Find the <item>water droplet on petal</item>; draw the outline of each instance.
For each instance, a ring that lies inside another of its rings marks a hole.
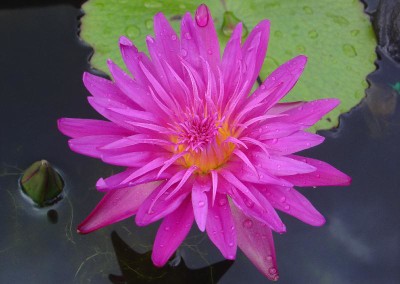
[[[233,242],[229,242],[228,246],[229,245],[231,247],[233,247],[234,243]]]
[[[197,9],[195,15],[196,24],[200,27],[205,27],[208,23],[210,14],[208,8],[205,4],[201,4]]]
[[[246,219],[243,223],[243,227],[247,228],[251,228],[253,225],[253,221],[249,220],[251,219]]]
[[[169,225],[168,227],[167,225],[164,229],[165,231],[169,231],[170,229]]]
[[[276,274],[277,270],[273,267],[269,269],[269,273],[272,274]]]
[[[185,49],[181,49],[181,53],[182,57],[186,57],[187,55],[187,51]]]
[[[189,32],[186,32],[184,35],[185,38],[189,40],[191,39],[191,36]]]
[[[222,206],[226,205],[227,202],[226,199],[222,198],[220,199],[219,199],[218,203],[221,207]]]
[[[285,202],[286,200],[286,196],[285,198],[284,196],[280,198],[281,203],[282,202]]]
[[[199,207],[203,207],[205,204],[205,202],[203,201],[199,201],[198,204]]]
[[[271,261],[272,260],[272,256],[268,256],[266,257],[267,261]]]
[[[172,35],[171,38],[171,40],[175,41],[177,38],[177,36],[176,35]]]
[[[288,211],[289,209],[290,211],[290,206],[289,205],[285,205],[284,208],[284,209]]]

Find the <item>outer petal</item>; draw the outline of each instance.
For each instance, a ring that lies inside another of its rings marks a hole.
[[[85,136],[102,135],[119,135],[123,136],[125,135],[129,135],[131,132],[123,128],[118,126],[112,122],[92,119],[86,119],[66,118],[62,118],[57,121],[59,130],[64,134],[72,138],[76,138]]]
[[[211,185],[210,181],[205,182],[199,181],[195,181],[195,182],[192,189],[192,202],[195,219],[197,224],[199,228],[202,232],[205,230],[207,218],[208,210],[208,198],[206,192],[211,190]]]
[[[197,8],[195,16],[195,20],[198,33],[202,41],[204,51],[206,51],[205,56],[210,65],[212,70],[215,72],[216,68],[219,64],[220,60],[220,49],[217,35],[213,20],[210,11],[206,5],[202,4]]]
[[[235,227],[228,201],[227,196],[217,193],[216,197],[216,201],[214,205],[209,204],[207,220],[206,228],[208,236],[221,252],[223,256],[227,259],[235,259],[236,256],[237,244]]]
[[[97,158],[101,158],[102,152],[98,149],[104,146],[122,138],[122,136],[112,135],[96,135],[94,136],[87,136],[71,139],[68,141],[70,149],[78,153],[92,157]]]
[[[157,186],[159,186],[160,182],[153,182],[151,183],[145,184],[133,187],[128,187],[108,192],[89,215],[78,227],[78,232],[85,234],[127,218],[135,214],[141,204]]]
[[[170,192],[176,187],[171,188],[164,194],[154,203],[155,198],[164,186],[164,182],[160,187],[154,190],[146,199],[140,207],[136,216],[135,221],[138,226],[145,226],[162,218],[166,216],[177,209],[182,203],[189,194],[190,193],[191,185],[186,184],[181,188],[179,192],[169,199],[167,199]]]
[[[286,155],[301,151],[315,146],[320,144],[326,139],[322,136],[303,131],[298,131],[288,136],[277,139],[268,140],[264,141],[265,145],[270,149],[276,151],[277,154],[282,155]]]
[[[268,39],[269,41],[270,23],[268,20],[264,20],[257,24],[247,38],[244,44],[242,49],[243,55],[243,60],[249,67],[253,65],[255,69],[252,69],[250,73],[249,80],[250,84],[249,89],[251,89],[252,85],[255,81],[257,77],[264,62],[265,57],[267,49]],[[260,37],[259,42],[257,39],[258,45],[253,47],[253,42],[256,37]],[[256,53],[255,57],[250,56],[248,55],[254,52],[253,48],[256,48]],[[246,59],[252,58],[251,62]]]
[[[347,175],[343,173],[327,163],[314,159],[299,156],[291,155],[289,157],[293,159],[298,160],[311,165],[316,168],[316,171],[309,173],[283,177],[284,179],[298,186],[328,186],[333,185],[346,186],[351,184],[351,178]]]
[[[274,121],[293,123],[303,125],[304,128],[310,127],[320,120],[325,114],[329,112],[337,106],[341,102],[337,99],[321,99],[308,102],[288,103],[279,104],[269,110],[268,113],[274,114],[278,111],[285,115],[278,118],[273,118],[268,122],[276,122]]]
[[[275,281],[279,278],[276,261],[276,257],[272,233],[271,229],[266,225],[252,218],[246,216],[237,208],[232,203],[231,207],[235,224],[237,229],[238,246],[258,269],[269,279]]]
[[[152,254],[152,260],[155,266],[161,267],[166,263],[182,242],[187,235],[193,223],[194,217],[191,203],[189,196],[176,210],[165,217],[158,230],[154,244]]]
[[[288,187],[274,186],[272,185],[260,190],[269,201],[271,202],[272,206],[282,211],[295,217],[304,222],[313,226],[321,226],[325,223],[325,219],[312,205],[306,198],[293,188]]]

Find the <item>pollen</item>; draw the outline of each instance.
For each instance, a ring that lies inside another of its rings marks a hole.
[[[186,153],[177,162],[186,167],[196,166],[198,174],[207,174],[212,170],[222,167],[228,160],[235,147],[232,143],[226,141],[227,138],[231,136],[228,124],[224,123],[224,119],[219,117],[217,113],[216,114],[200,116],[196,114],[194,115],[185,115],[185,119],[181,122],[176,124],[174,128],[174,132],[175,134],[172,139],[175,144],[174,150],[175,154]]]

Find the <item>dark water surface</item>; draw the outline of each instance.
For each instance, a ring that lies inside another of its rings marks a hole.
[[[240,251],[235,262],[225,261],[208,239],[194,228],[180,249],[172,264],[161,270],[153,268],[149,255],[158,223],[148,227],[136,228],[132,218],[85,236],[76,234],[76,227],[88,214],[103,196],[93,187],[100,176],[107,176],[119,170],[96,160],[73,153],[67,147],[67,138],[60,134],[56,126],[56,120],[61,117],[99,117],[87,102],[88,92],[84,89],[81,79],[83,72],[89,70],[88,58],[93,51],[77,38],[78,18],[81,14],[78,1],[43,1],[41,5],[32,5],[28,0],[19,5],[11,3],[0,4],[0,97],[0,222],[1,226],[0,249],[0,283],[246,283],[269,283]],[[289,231],[283,235],[275,235],[275,239],[280,277],[279,283],[400,283],[400,109],[398,101],[399,93],[391,86],[400,81],[400,66],[380,51],[379,69],[368,76],[371,86],[367,91],[367,98],[357,107],[342,117],[338,129],[323,132],[326,142],[307,152],[308,156],[327,161],[353,177],[352,186],[301,190],[327,218],[327,224],[320,228],[314,228],[285,215],[281,215]],[[18,180],[23,169],[39,159],[46,159],[60,171],[66,183],[63,201],[45,209],[34,208],[18,189]],[[367,12],[374,13],[378,1],[370,0]]]

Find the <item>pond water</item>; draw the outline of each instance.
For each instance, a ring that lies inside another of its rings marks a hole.
[[[61,117],[85,117],[100,118],[86,101],[88,93],[83,86],[81,78],[84,71],[90,70],[88,59],[93,51],[77,37],[80,15],[80,1],[40,1],[34,6],[28,1],[18,5],[12,2],[0,4],[0,32],[2,39],[0,50],[1,75],[0,88],[1,100],[0,109],[0,221],[1,227],[0,248],[0,283],[269,283],[240,251],[235,262],[225,261],[206,236],[194,228],[169,265],[162,269],[153,268],[149,254],[158,224],[139,228],[129,219],[87,235],[76,234],[76,227],[94,207],[102,196],[94,187],[98,177],[111,175],[119,169],[71,152],[67,145],[67,139],[57,130],[56,120]],[[306,152],[308,156],[326,161],[353,177],[351,187],[337,187],[301,190],[327,218],[327,224],[319,228],[313,228],[291,217],[281,215],[288,229],[286,234],[274,235],[281,283],[400,283],[400,227],[398,219],[400,215],[400,166],[400,109],[398,101],[399,93],[393,86],[400,81],[400,65],[379,49],[378,70],[367,76],[370,83],[366,99],[349,113],[341,116],[339,129],[320,132],[327,138],[323,144]],[[61,173],[65,181],[65,190],[62,201],[43,209],[35,208],[21,193],[18,184],[22,171],[35,161],[46,159]],[[378,1],[369,0],[367,11],[374,14]]]

